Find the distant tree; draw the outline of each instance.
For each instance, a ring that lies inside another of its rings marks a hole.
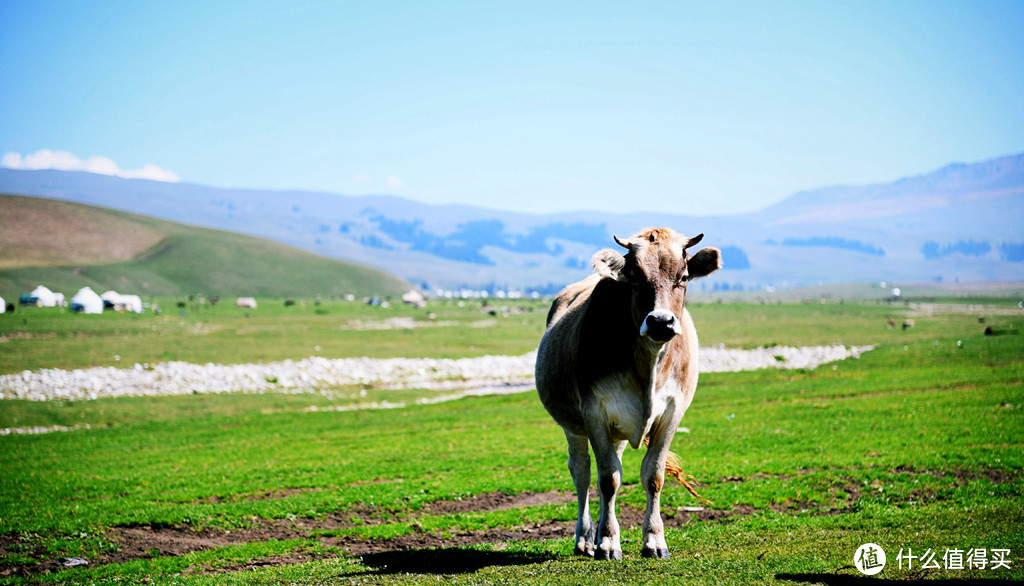
[[[1000,248],[1002,260],[1008,262],[1024,262],[1024,243],[1007,243],[1003,242]]]
[[[722,246],[720,248],[721,252],[722,266],[725,271],[729,269],[736,270],[747,269],[751,268],[749,260],[745,252],[737,246]]]
[[[922,253],[926,259],[932,260],[944,257],[953,254],[959,254],[978,257],[988,254],[993,250],[990,243],[986,241],[977,242],[973,240],[959,241],[941,246],[936,241],[928,240],[922,247]]]
[[[828,236],[830,237],[790,238],[785,239],[781,242],[781,246],[809,247],[825,247],[846,250],[879,256],[884,256],[884,250],[880,248],[858,241]],[[774,241],[769,241],[769,243],[774,243]]]

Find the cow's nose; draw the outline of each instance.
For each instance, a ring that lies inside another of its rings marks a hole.
[[[672,312],[665,310],[654,310],[647,315],[641,327],[640,332],[641,336],[646,336],[656,342],[667,342],[675,336],[681,333],[681,328],[676,317]]]

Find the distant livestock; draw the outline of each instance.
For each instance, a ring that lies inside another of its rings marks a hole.
[[[238,308],[244,308],[257,309],[257,303],[254,297],[238,297],[236,304]]]
[[[615,238],[616,243],[628,251],[623,255],[609,248],[596,252],[591,261],[597,273],[562,290],[552,303],[536,363],[536,383],[540,400],[554,420],[563,428],[568,445],[568,466],[575,486],[578,506],[574,553],[602,559],[621,559],[620,536],[614,501],[622,482],[621,456],[627,443],[635,449],[648,443],[640,472],[647,502],[643,528],[641,556],[649,558],[669,557],[660,511],[660,496],[666,471],[693,492],[669,446],[694,395],[697,384],[697,335],[691,318],[684,306],[688,280],[708,275],[721,267],[721,251],[709,247],[690,255],[686,250],[701,241],[703,234],[690,239],[668,228],[645,230],[625,241]],[[596,526],[590,514],[588,494],[591,478],[589,445],[597,462],[600,509]]]

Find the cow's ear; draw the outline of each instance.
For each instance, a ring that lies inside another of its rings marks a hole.
[[[625,265],[625,258],[617,252],[611,249],[603,249],[595,253],[591,261],[596,272],[603,277],[609,278],[620,281],[625,279],[621,271]]]
[[[719,269],[722,268],[721,256],[720,249],[710,247],[701,249],[687,260],[688,277],[692,279],[706,276]]]

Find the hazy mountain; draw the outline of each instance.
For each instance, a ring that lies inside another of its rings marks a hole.
[[[706,233],[703,244],[723,248],[726,269],[699,283],[704,289],[780,287],[828,282],[1021,280],[1024,275],[1024,157],[1024,153],[980,163],[950,165],[929,174],[878,185],[829,187],[800,193],[756,213],[716,217],[590,212],[541,215],[520,214],[469,206],[432,206],[393,196],[348,196],[323,193],[221,189],[183,183],[173,184],[72,172],[0,170],[0,192],[48,197],[111,207],[187,223],[247,233],[284,242],[325,255],[380,267],[429,288],[485,287],[553,290],[590,272],[589,257],[599,248],[613,246],[612,234],[626,236],[645,226],[670,226],[687,234]]]

